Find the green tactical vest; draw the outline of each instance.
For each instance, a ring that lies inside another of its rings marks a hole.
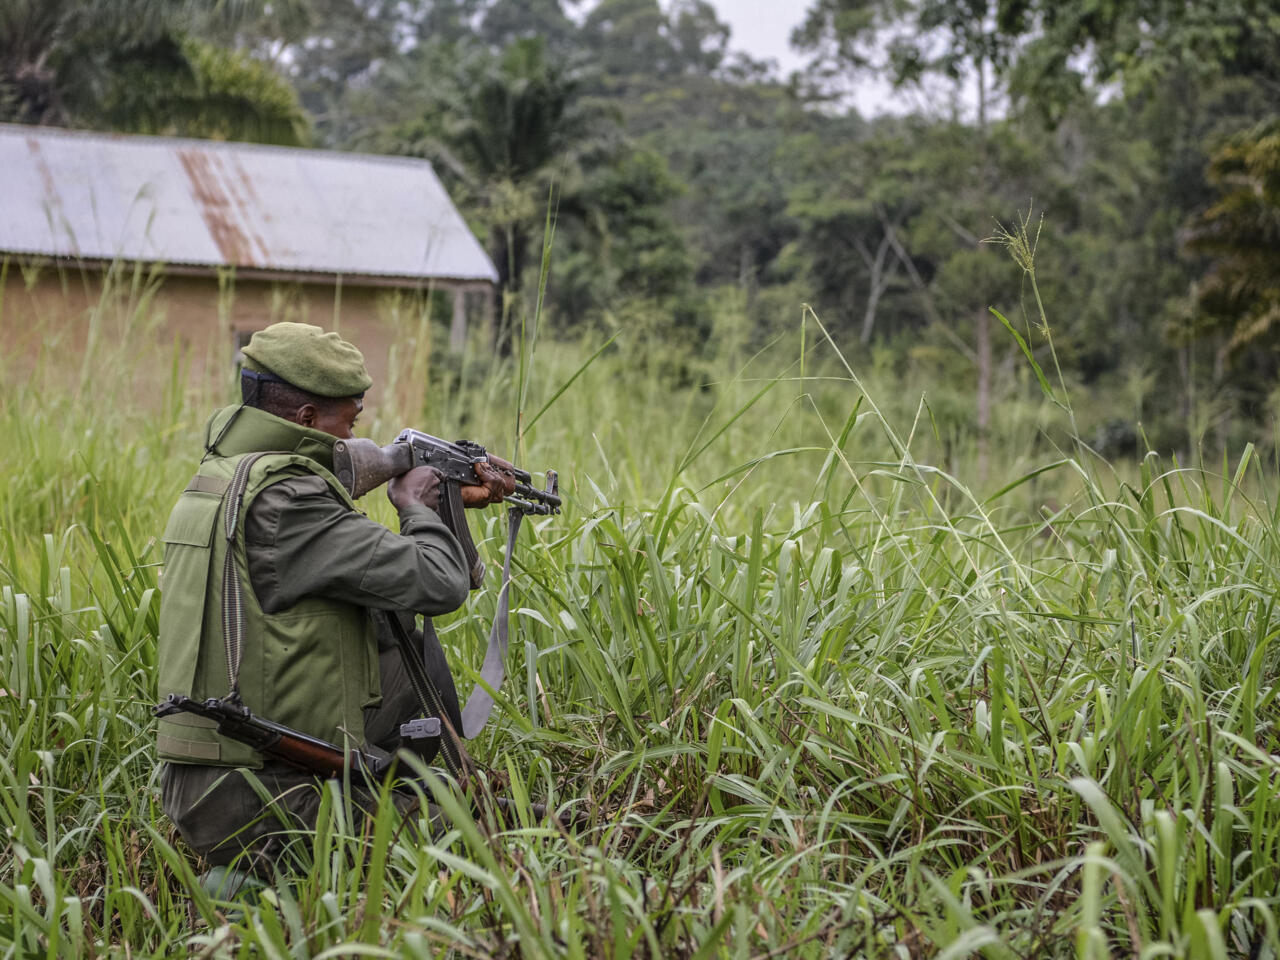
[[[198,700],[224,697],[230,688],[222,625],[223,568],[228,544],[223,529],[224,493],[239,462],[250,453],[271,451],[253,463],[239,516],[233,552],[243,600],[244,632],[238,678],[242,701],[257,715],[338,745],[358,745],[364,742],[363,709],[379,704],[381,695],[376,640],[368,613],[363,607],[312,596],[281,613],[265,614],[249,581],[244,536],[245,519],[255,497],[270,485],[297,476],[320,476],[353,511],[355,505],[331,472],[333,437],[251,408],[229,407],[213,415],[205,439],[218,438],[214,452],[205,459],[174,507],[164,534],[164,561],[158,647],[158,694],[181,693]],[[212,722],[188,713],[159,720],[158,755],[165,760],[223,766],[262,767],[262,753],[217,735]]]

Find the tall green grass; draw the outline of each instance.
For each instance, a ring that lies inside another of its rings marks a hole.
[[[522,400],[521,459],[560,470],[570,506],[562,516],[531,522],[517,552],[516,634],[495,720],[473,747],[485,779],[504,794],[583,810],[591,824],[570,833],[548,823],[476,821],[446,792],[430,797],[456,814],[449,832],[432,838],[402,830],[389,808],[368,827],[330,790],[317,833],[299,838],[292,872],[264,892],[212,899],[158,805],[151,722],[160,525],[195,461],[210,397],[186,394],[181,359],[135,365],[137,326],[101,340],[128,389],[3,392],[0,530],[0,948],[6,956],[268,956],[775,957],[1276,956],[1280,815],[1274,598],[1280,574],[1274,470],[1248,451],[1216,471],[1148,458],[1111,467],[1071,440],[1061,406],[1022,398],[1003,411],[990,444],[993,482],[970,487],[976,444],[940,423],[925,384],[899,381],[870,359],[844,355],[810,314],[794,333],[751,358],[692,360],[679,378],[650,366],[653,346],[620,339],[584,367],[601,340],[521,351],[511,364],[469,361],[452,389],[376,415],[370,432],[385,441],[405,422],[502,444]],[[492,582],[440,629],[462,688],[474,682],[497,592]],[[500,515],[472,518],[492,560],[503,541]],[[367,508],[390,519],[375,493]]]

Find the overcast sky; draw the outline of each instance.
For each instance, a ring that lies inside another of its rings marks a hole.
[[[711,0],[720,18],[732,27],[731,46],[759,58],[770,58],[776,60],[784,76],[804,65],[804,59],[789,47],[790,33],[802,20],[810,4],[807,0]]]
[[[783,77],[805,66],[807,60],[789,46],[791,31],[800,24],[811,4],[811,0],[710,0],[720,18],[731,27],[730,47],[758,58],[775,60]],[[923,100],[920,94],[892,90],[888,84],[878,82],[871,78],[860,78],[852,98],[855,106],[865,115],[880,113],[905,113],[922,107]]]

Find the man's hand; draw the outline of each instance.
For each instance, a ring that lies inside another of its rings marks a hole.
[[[512,465],[501,458],[490,455],[488,463],[476,463],[474,470],[484,485],[463,485],[460,490],[464,506],[468,508],[479,508],[502,502],[504,498],[515,492],[515,479]]]
[[[387,487],[388,498],[398,511],[412,505],[422,505],[438,511],[440,503],[440,487],[442,476],[436,468],[428,466],[420,466],[390,480]],[[463,487],[464,501],[467,489],[485,489],[484,487],[476,488]]]

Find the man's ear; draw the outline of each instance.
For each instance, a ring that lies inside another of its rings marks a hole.
[[[307,403],[298,408],[294,415],[293,420],[300,425],[308,427],[313,427],[319,412],[317,406],[311,403]]]

